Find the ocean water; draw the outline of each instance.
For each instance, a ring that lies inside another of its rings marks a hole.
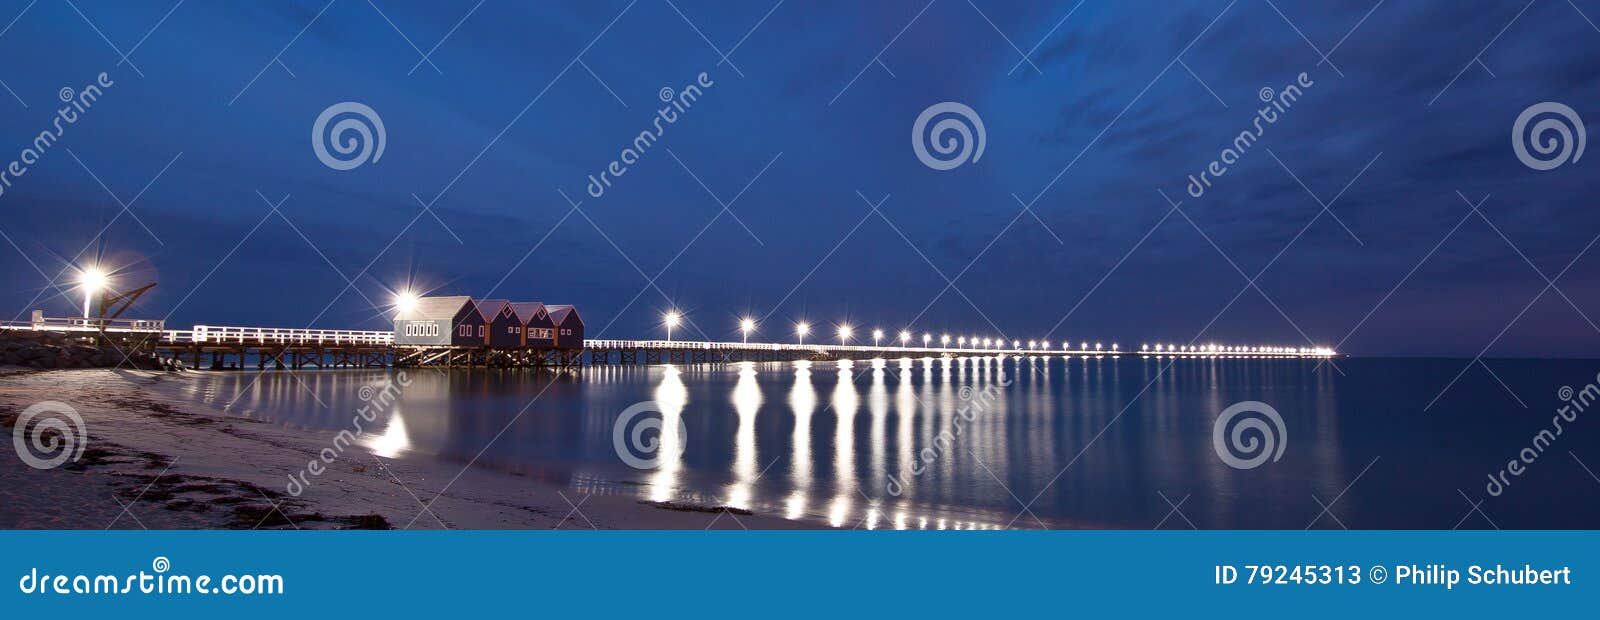
[[[231,414],[296,428],[345,430],[369,406],[359,442],[388,459],[429,459],[508,472],[586,493],[628,494],[651,500],[740,507],[762,513],[863,528],[1372,529],[1588,529],[1600,526],[1600,457],[1600,409],[1584,411],[1600,360],[1343,359],[1334,360],[1031,357],[588,368],[565,376],[527,370],[411,369],[396,371],[202,372],[190,395]]]

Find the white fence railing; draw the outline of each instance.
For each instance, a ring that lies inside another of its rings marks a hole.
[[[204,344],[241,344],[264,343],[283,344],[364,345],[384,346],[393,344],[393,332],[381,331],[243,327],[196,325],[192,330],[171,332],[173,342],[186,342]]]
[[[1099,348],[1051,349],[1032,347],[956,347],[855,345],[851,344],[730,342],[606,339],[593,339],[585,342],[586,348],[674,351],[791,351],[821,354],[836,353],[869,353],[927,355],[953,354],[964,355],[1135,355],[1169,357],[1289,357],[1318,358],[1337,356],[1331,348],[1303,347],[1191,345],[1185,347],[1156,345],[1154,350],[1142,348],[1138,351]],[[36,312],[32,321],[0,321],[0,330],[20,330],[98,333],[159,333],[163,342],[189,344],[253,344],[394,346],[394,333],[389,331],[246,327],[197,325],[189,330],[166,330],[162,320],[117,319],[47,318]]]
[[[37,317],[31,321],[0,321],[0,329],[63,332],[149,333],[164,332],[164,322],[160,320],[130,319],[67,318],[51,318]]]
[[[802,344],[647,340],[594,339],[586,341],[585,347],[593,349],[692,350],[783,351],[808,351],[818,353],[849,352],[853,353],[944,354],[1069,355],[1144,355],[1182,357],[1232,356],[1273,357],[1326,357],[1334,355],[1332,350],[1317,348],[1271,347],[1243,347],[1221,348],[1196,347],[1192,350],[1156,351],[1135,351],[1112,349],[1057,349],[997,347],[947,347],[879,346],[835,344]]]

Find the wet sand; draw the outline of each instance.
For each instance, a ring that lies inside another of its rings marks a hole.
[[[825,523],[725,510],[721,507],[643,503],[630,494],[587,494],[519,476],[426,459],[382,459],[357,444],[349,447],[297,497],[285,492],[286,482],[333,442],[334,433],[291,429],[233,416],[177,396],[192,374],[100,369],[46,371],[0,367],[0,429],[12,440],[16,416],[30,405],[50,400],[68,403],[83,419],[87,437],[81,458],[47,471],[31,467],[9,449],[0,462],[0,529],[336,529],[340,528],[413,529],[782,529],[826,527]]]

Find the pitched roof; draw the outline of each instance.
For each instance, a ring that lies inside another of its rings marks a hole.
[[[511,306],[521,322],[525,324],[531,320],[539,311],[545,308],[543,302],[512,302]]]
[[[510,304],[509,300],[503,299],[477,300],[477,309],[486,322],[491,322],[500,314],[503,307]]]
[[[577,312],[575,306],[571,305],[548,305],[546,308],[555,324],[559,325],[565,322],[569,314],[577,317]],[[581,316],[578,316],[580,323],[582,322]]]
[[[452,321],[463,305],[473,302],[470,296],[431,296],[418,298],[414,308],[407,312],[397,313],[396,320],[439,320]]]

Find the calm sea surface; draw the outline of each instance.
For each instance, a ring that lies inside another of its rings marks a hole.
[[[1600,408],[1576,413],[1556,425],[1566,386],[1579,393],[1595,382],[1600,360],[1552,360],[1340,359],[1335,366],[1298,360],[1107,358],[896,361],[587,368],[572,376],[520,370],[408,369],[397,402],[366,424],[361,443],[390,459],[430,459],[513,473],[588,493],[629,494],[645,499],[734,506],[848,527],[893,528],[1441,528],[1600,528],[1600,448]],[[353,431],[351,421],[393,375],[390,371],[201,372],[192,397],[237,415],[295,428]],[[1223,453],[1248,469],[1234,468],[1220,457],[1214,425],[1224,410],[1241,401],[1262,401],[1278,413],[1281,426],[1260,413],[1244,413],[1222,431]],[[632,406],[637,414],[617,433],[618,418]]]

